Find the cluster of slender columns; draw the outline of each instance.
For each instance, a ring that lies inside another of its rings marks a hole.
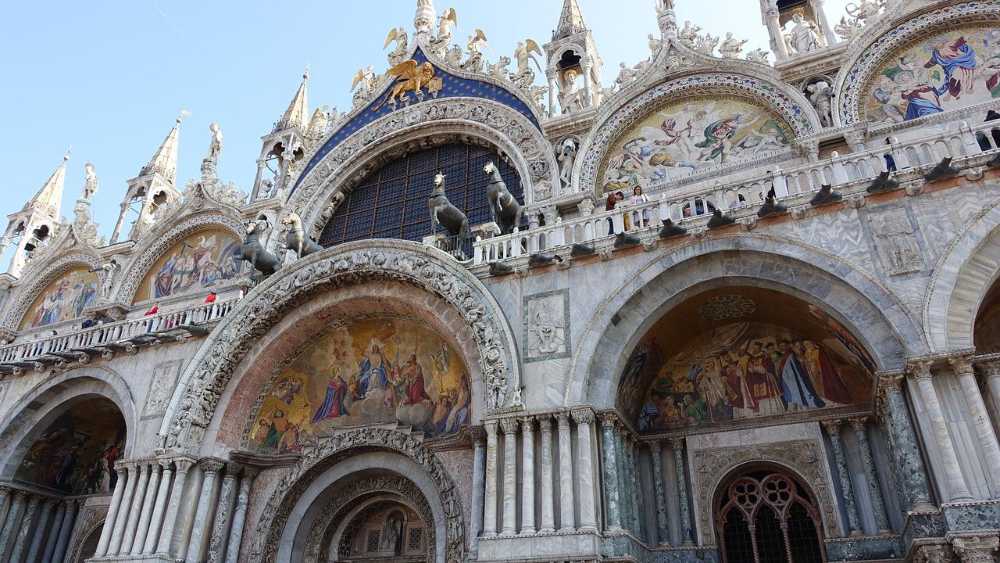
[[[62,561],[66,554],[83,498],[60,498],[43,495],[0,484],[0,561],[7,563],[32,563],[54,561]]]
[[[852,432],[857,442],[861,463],[864,468],[868,495],[871,501],[871,508],[879,533],[888,533],[890,527],[880,486],[867,433],[867,417],[854,417],[847,420],[828,420],[820,422],[829,437],[836,475],[841,491],[841,497],[847,517],[845,532],[852,536],[863,535],[859,505],[859,495],[851,478],[844,447],[842,432]]]
[[[975,499],[963,473],[956,448],[949,431],[949,424],[933,381],[932,361],[916,361],[909,366],[909,376],[913,381],[925,410],[931,435],[928,440],[937,450],[940,462],[941,480],[943,484],[941,493],[945,502],[961,502]],[[984,460],[983,470],[996,487],[1000,486],[1000,445],[979,386],[970,356],[958,356],[947,359],[950,367],[958,381],[971,421],[976,442]]]
[[[482,486],[483,502],[482,537],[529,535],[543,533],[597,530],[593,443],[594,413],[587,408],[571,411],[491,420],[484,423],[486,438],[477,442],[476,464],[482,459],[485,475]],[[477,520],[472,527],[478,532],[479,524]]]
[[[667,488],[664,479],[663,440],[655,439],[640,442],[635,435],[621,424],[617,414],[609,412],[602,414],[601,442],[604,471],[604,493],[607,531],[627,530],[660,545],[670,545],[670,524],[668,516]],[[677,535],[685,545],[692,543],[693,538],[688,500],[688,485],[685,470],[683,438],[674,438],[669,440],[670,451],[676,468],[676,500],[679,516]],[[652,502],[647,506],[649,495],[641,492],[640,465],[644,458],[640,454],[642,447],[649,448],[649,468],[652,475]],[[655,512],[655,529],[646,530],[643,516],[648,509]]]
[[[141,558],[153,555],[195,562],[236,561],[241,540],[249,490],[256,473],[251,469],[225,465],[220,460],[206,459],[196,463],[193,459],[180,457],[165,459],[146,459],[122,461],[115,465],[118,477],[96,553],[94,558]]]

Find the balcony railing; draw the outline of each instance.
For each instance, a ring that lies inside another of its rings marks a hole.
[[[83,356],[112,352],[154,342],[167,333],[184,332],[195,334],[207,332],[211,324],[227,315],[239,300],[238,298],[207,304],[203,304],[176,311],[102,324],[63,335],[58,335],[27,342],[15,343],[0,348],[0,365],[23,367],[32,367],[38,363],[72,360],[78,360]]]
[[[614,211],[602,211],[565,220],[557,218],[554,224],[489,238],[478,238],[474,245],[473,266],[503,261],[542,252],[553,251],[576,244],[588,244],[626,231],[633,232],[659,228],[668,217],[675,223],[685,223],[711,214],[713,208],[723,211],[736,210],[762,204],[766,195],[773,187],[777,200],[802,199],[803,194],[812,194],[827,184],[835,188],[870,182],[887,169],[886,154],[891,156],[899,173],[930,168],[946,157],[959,159],[997,152],[1000,147],[1000,120],[971,127],[965,124],[957,131],[946,132],[906,142],[883,146],[843,156],[834,153],[831,158],[786,170],[775,168],[773,172],[728,185],[700,186],[675,190],[647,203],[635,206],[618,206]]]

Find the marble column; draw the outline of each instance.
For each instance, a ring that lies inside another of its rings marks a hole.
[[[879,533],[890,533],[890,528],[877,472],[875,466],[870,445],[867,434],[867,417],[856,417],[849,420],[856,437],[861,456],[861,461],[865,471],[874,517]]]
[[[926,476],[927,472],[920,453],[915,432],[902,390],[903,375],[879,375],[879,392],[881,409],[888,430],[893,454],[895,475],[904,494],[907,506],[902,508],[907,511],[924,513],[935,509],[930,501],[930,490]]]
[[[489,421],[483,424],[487,434],[487,453],[485,477],[484,517],[483,532],[483,537],[491,537],[497,534],[497,524],[496,520],[497,512],[497,462],[498,450],[497,429],[498,423],[494,421]]]
[[[165,510],[173,475],[171,460],[161,460],[159,464],[162,470],[153,507],[152,515],[142,548],[142,553],[149,555],[155,552],[160,530],[162,525]]]
[[[766,12],[765,18],[767,27],[771,38],[770,44],[779,62],[789,58],[788,50],[780,23],[780,15],[776,6],[770,5]]]
[[[503,435],[504,454],[502,504],[502,524],[501,535],[507,536],[514,535],[516,531],[516,465],[517,439],[517,430],[518,424],[516,419],[507,418],[500,421],[500,425]]]
[[[522,441],[522,475],[521,534],[532,534],[536,533],[535,522],[535,483],[534,470],[535,466],[534,457],[534,421],[532,417],[525,417],[521,419]]]
[[[97,549],[95,553],[95,557],[102,557],[107,554],[114,529],[114,524],[121,509],[122,499],[128,476],[127,467],[116,464],[115,469],[117,476],[116,482],[102,531]]]
[[[32,534],[36,532],[35,520],[38,512],[39,503],[44,499],[35,495],[30,495],[24,515],[10,554],[9,562],[14,563],[20,563],[31,541]]]
[[[652,460],[653,478],[656,512],[657,534],[657,543],[664,545],[669,545],[669,535],[668,518],[666,505],[665,488],[663,480],[662,453],[662,448],[659,440],[654,440],[649,443]]]
[[[211,529],[207,559],[208,563],[221,563],[225,557],[226,543],[229,537],[229,527],[231,523],[233,503],[236,490],[238,467],[230,467],[226,470],[219,493],[215,517]]]
[[[67,501],[66,508],[60,528],[59,535],[54,551],[53,557],[52,561],[63,561],[66,554],[82,501],[74,499]]]
[[[829,438],[834,457],[835,466],[847,517],[847,525],[850,535],[855,536],[862,535],[854,492],[844,451],[840,431],[842,420],[826,420],[821,422]]]
[[[239,491],[230,528],[230,535],[227,544],[225,556],[225,563],[237,563],[239,560],[239,554],[251,488],[257,473],[257,469],[248,467],[243,469],[243,474],[240,481]]]
[[[187,561],[197,563],[203,561],[208,539],[208,529],[211,524],[210,515],[215,502],[215,486],[219,471],[224,467],[222,462],[212,459],[202,460],[200,465],[204,475],[188,546],[187,555]]]
[[[637,469],[636,458],[636,446],[635,437],[629,433],[626,437],[625,458],[628,466],[627,473],[631,485],[630,490],[632,498],[631,505],[633,527],[633,531],[637,536],[641,536],[642,530],[642,522],[640,516],[639,478]]]
[[[581,409],[572,412],[573,419],[577,426],[579,463],[577,481],[580,486],[579,495],[580,515],[580,530],[597,532],[597,519],[593,469],[594,463],[592,449],[592,429],[595,418],[593,411],[586,409]]]
[[[140,520],[145,508],[144,504],[149,477],[150,461],[140,461],[138,467],[138,481],[135,488],[122,543],[118,553],[122,555],[126,555],[130,553],[136,534]]]
[[[54,532],[55,523],[49,527],[49,522],[54,507],[59,501],[52,499],[47,499],[43,501],[37,524],[35,525],[30,546],[27,552],[26,563],[32,563],[37,560],[43,548],[43,540],[45,539],[47,530],[51,536]]]
[[[15,490],[12,494],[12,501],[2,531],[0,531],[0,561],[6,561],[8,555],[13,548],[13,544],[19,531],[27,500],[27,494],[19,490]]]
[[[974,500],[965,482],[953,443],[950,437],[946,420],[932,381],[932,375],[929,362],[920,362],[911,366],[911,372],[916,382],[930,422],[933,434],[940,455],[945,486],[944,495],[949,502],[954,502]]]
[[[550,71],[548,78],[548,109],[549,115],[553,117],[557,115],[555,105],[557,94],[558,93],[555,75],[553,73],[556,71]]]
[[[620,506],[619,510],[622,528],[630,530],[634,527],[631,518],[631,503],[632,497],[630,488],[631,484],[628,478],[627,471],[625,440],[623,436],[624,430],[616,423],[616,430],[614,438],[615,442],[616,457]]]
[[[473,482],[473,494],[471,502],[471,518],[469,534],[469,548],[474,556],[477,552],[478,546],[478,538],[482,528],[485,488],[485,452],[486,448],[484,434],[481,429],[474,429],[474,437]]]
[[[968,357],[950,358],[949,361],[960,383],[969,411],[985,463],[984,469],[990,477],[995,498],[1000,490],[1000,446],[975,376],[973,365]]]
[[[131,555],[138,555],[143,551],[154,510],[154,505],[160,480],[160,464],[154,461],[149,464],[148,473],[148,479],[142,504],[141,516],[135,534],[131,550]]]
[[[684,438],[673,438],[670,443],[673,451],[677,482],[680,522],[682,543],[689,546],[693,541],[690,512],[688,504],[688,488],[685,467],[684,452]]]
[[[63,519],[67,508],[67,501],[58,501],[56,510],[41,559],[41,563],[55,561],[54,554],[57,542],[61,532]],[[106,526],[102,528],[102,538],[103,536],[103,530]]]
[[[541,527],[540,532],[550,533],[555,531],[554,508],[553,465],[554,458],[552,448],[552,420],[550,415],[543,415],[538,418],[540,430],[541,449],[540,453],[541,459],[541,487],[540,491],[541,499]]]
[[[0,530],[3,527],[6,515],[9,508],[13,491],[11,487],[3,485],[0,485]]]
[[[110,541],[106,555],[111,556],[119,555],[119,550],[122,543],[125,529],[131,507],[133,503],[133,498],[138,478],[138,469],[134,463],[118,461],[115,466],[118,468],[124,467],[126,473],[125,480],[124,490],[114,522]]]
[[[995,412],[1000,417],[1000,360],[993,360],[995,361],[985,362],[979,365],[984,376],[988,387],[990,391],[991,399]],[[1000,425],[1000,420],[997,424]]]
[[[605,476],[604,482],[605,486],[605,500],[607,525],[608,531],[616,531],[621,530],[621,509],[619,497],[619,480],[616,428],[616,416],[610,413],[604,413],[602,417],[602,446]]]
[[[175,459],[176,471],[173,485],[171,489],[168,504],[156,549],[156,553],[169,557],[173,556],[172,550],[174,533],[182,500],[184,495],[186,479],[191,468],[194,464],[193,460],[185,458]]]
[[[573,467],[570,422],[568,412],[559,412],[557,416],[560,471],[559,476],[560,485],[559,489],[560,499],[560,531],[571,531],[575,529]]]

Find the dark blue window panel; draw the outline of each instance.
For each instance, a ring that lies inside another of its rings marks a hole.
[[[348,195],[324,229],[319,242],[326,247],[345,242],[373,238],[399,238],[418,241],[432,232],[427,202],[433,187],[433,178],[440,171],[446,175],[446,192],[452,203],[464,211],[473,226],[491,221],[489,205],[486,195],[487,180],[482,168],[488,160],[497,164],[508,187],[519,201],[523,201],[523,190],[516,170],[494,151],[488,148],[458,144],[450,144],[414,152],[387,163],[367,176]]]

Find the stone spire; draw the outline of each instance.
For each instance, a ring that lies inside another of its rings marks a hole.
[[[309,114],[308,111],[308,84],[309,72],[307,67],[302,76],[302,81],[296,93],[282,117],[275,126],[275,131],[292,128],[304,129]]]
[[[183,110],[180,115],[176,118],[174,127],[170,131],[153,156],[147,165],[143,167],[139,175],[142,176],[158,174],[171,184],[175,184],[177,167],[179,138],[179,128],[182,121],[189,113]]]
[[[577,0],[564,0],[559,22],[557,29],[553,33],[553,40],[564,38],[584,31],[587,29],[579,6]]]
[[[46,182],[32,198],[25,205],[24,209],[27,210],[34,207],[44,211],[49,211],[54,218],[58,218],[64,188],[65,178],[66,164],[69,159],[70,155],[68,150],[63,157],[62,161],[52,173]]]

